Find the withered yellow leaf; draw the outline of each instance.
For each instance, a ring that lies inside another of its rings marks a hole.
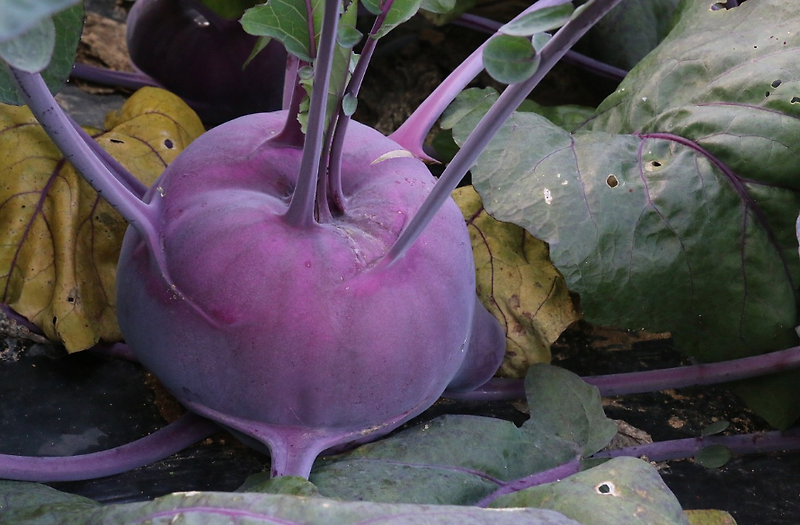
[[[471,185],[454,190],[453,196],[461,209],[468,226],[475,260],[478,296],[486,308],[502,323],[507,335],[507,350],[499,375],[507,377],[524,377],[529,366],[536,363],[550,363],[550,347],[565,328],[580,318],[562,276],[549,260],[549,250],[547,244],[533,237],[522,228],[513,224],[497,221],[485,211],[480,197]]]
[[[0,301],[38,326],[49,339],[62,342],[69,352],[86,349],[101,341],[119,341],[121,337],[115,315],[115,278],[117,261],[126,223],[65,161],[27,108],[0,105],[0,265]],[[204,131],[200,118],[177,97],[160,89],[146,88],[134,94],[119,111],[106,118],[106,131],[86,129],[106,150],[146,185],[150,185],[179,152]]]
[[[719,510],[686,510],[685,513],[690,525],[736,525],[736,522],[731,514],[725,511]]]

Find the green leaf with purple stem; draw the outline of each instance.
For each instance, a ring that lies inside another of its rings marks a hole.
[[[712,11],[704,3],[681,3],[679,22],[661,46],[640,63],[586,124],[572,134],[535,114],[517,113],[502,129],[473,169],[473,181],[489,212],[498,219],[518,224],[551,245],[551,258],[564,275],[571,290],[579,293],[586,318],[594,323],[672,332],[679,350],[702,360],[718,361],[782,349],[796,344],[797,302],[795,291],[800,278],[795,221],[800,204],[796,160],[800,155],[800,68],[796,62],[800,37],[794,29],[800,22],[800,7],[772,0],[745,3],[735,9]],[[746,401],[773,425],[784,428],[799,416],[800,383],[792,373],[736,385]],[[462,141],[471,128],[472,117],[455,126],[454,137]]]

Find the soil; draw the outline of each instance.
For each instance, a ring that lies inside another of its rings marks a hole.
[[[0,343],[0,439],[3,453],[53,455],[85,453],[120,445],[153,432],[178,415],[182,410],[139,365],[88,351],[70,356],[61,348],[8,329]],[[658,464],[662,476],[686,509],[718,508],[729,511],[740,524],[796,524],[800,518],[800,452],[737,456],[721,468],[709,470],[689,459]],[[461,28],[436,26],[418,19],[387,37],[366,80],[356,117],[384,132],[391,132],[444,77],[483,40],[483,35]],[[176,491],[237,489],[248,475],[263,471],[269,458],[242,445],[224,432],[167,459],[120,475],[95,480],[52,484],[56,488],[106,502],[138,501]],[[665,440],[697,436],[707,425],[723,419],[731,423],[726,433],[766,431],[770,427],[723,387],[697,387],[603,399],[610,418],[626,421],[635,439]],[[553,347],[553,362],[583,376],[660,368],[688,363],[674,348],[669,334],[649,334],[578,323],[563,334]],[[565,65],[557,67],[532,97],[542,104],[576,103],[594,106],[615,86]],[[83,59],[111,66],[119,62],[120,30],[110,19],[122,23],[129,4],[106,0],[86,2],[93,15],[104,16],[91,25],[109,32],[100,38],[90,36],[82,51]],[[99,125],[105,112],[126,96],[125,92],[90,87],[81,91],[73,88],[61,97],[78,121]],[[445,413],[465,413],[499,417],[520,423],[526,419],[522,403],[488,403],[442,400],[414,422]],[[518,0],[480,3],[479,12],[503,21],[521,8]],[[479,77],[475,85],[494,85],[489,78]]]

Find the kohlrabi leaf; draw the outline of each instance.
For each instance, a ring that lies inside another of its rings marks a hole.
[[[0,43],[0,60],[4,61],[9,65],[19,70],[31,73],[37,73],[46,68],[49,63],[55,47],[56,32],[53,20],[49,17],[42,19],[24,33],[15,38]]]
[[[454,9],[457,3],[457,0],[422,0],[420,8],[432,13],[440,14],[444,14],[448,13]]]
[[[188,525],[228,525],[232,523],[278,523],[296,525],[352,525],[370,523],[390,525],[460,525],[466,523],[477,525],[581,525],[554,511],[530,508],[510,509],[502,511],[470,507],[387,504],[368,502],[344,502],[321,498],[255,493],[187,492],[163,496],[152,501],[102,506],[83,497],[60,492],[47,486],[28,483],[0,481],[0,509],[4,523],[19,525],[83,525],[87,523],[125,524],[144,523],[155,525],[166,525],[179,522]]]
[[[563,278],[549,260],[547,245],[514,224],[497,221],[486,213],[479,196],[470,185],[455,190],[452,196],[463,212],[469,230],[475,259],[478,295],[484,305],[501,323],[507,335],[505,357],[499,372],[504,377],[524,377],[531,364],[550,362],[550,346],[568,326],[579,318]]]
[[[728,512],[720,510],[686,510],[685,513],[688,519],[689,525],[737,525],[735,520]]]
[[[246,32],[254,35],[272,37],[281,42],[288,52],[307,62],[313,62],[316,52],[324,9],[324,3],[320,0],[272,0],[267,3],[253,7],[247,10],[241,19],[242,26]],[[313,19],[314,35],[310,34],[308,21],[311,15]],[[308,12],[309,7],[313,13]]]
[[[664,38],[671,28],[672,14],[680,0],[625,0],[602,19],[592,28],[581,43],[579,48],[594,58],[623,69],[631,69]],[[710,7],[712,3],[704,7]]]
[[[555,510],[585,525],[688,525],[688,521],[678,501],[665,484],[656,469],[649,463],[636,458],[619,457],[555,483],[540,485],[498,498],[491,504],[491,508],[534,507]]]
[[[532,76],[538,67],[539,57],[534,48],[530,38],[500,34],[490,39],[483,51],[483,63],[486,70],[495,80],[508,84],[524,81]]]
[[[422,0],[393,0],[383,23],[374,38],[380,38],[399,25],[410,19],[420,8]],[[377,15],[381,13],[385,7],[387,0],[363,0],[362,3],[370,12]]]
[[[499,29],[500,33],[513,36],[532,36],[535,34],[560,28],[563,25],[568,22],[574,11],[574,7],[570,2],[533,11],[519,17],[513,21],[506,24]]]
[[[616,425],[604,415],[597,390],[566,370],[547,365],[533,365],[526,385],[532,417],[519,428],[510,422],[494,418],[460,415],[447,415],[416,426],[382,440],[364,445],[351,452],[319,461],[309,477],[322,496],[340,499],[423,504],[474,504],[506,483],[594,453],[607,444],[616,433]],[[258,491],[262,488],[251,483],[247,490]]]
[[[78,0],[0,0],[0,36],[1,43],[21,35],[42,21],[68,8],[83,3]]]
[[[451,22],[459,16],[473,8],[476,4],[478,0],[455,0],[455,3],[450,0],[423,0],[421,4],[419,14],[427,20],[436,25],[441,26]],[[443,11],[451,3],[453,4],[451,8]]]
[[[5,182],[0,188],[0,223],[5,225],[0,234],[0,301],[41,328],[48,338],[63,343],[69,351],[82,350],[102,341],[120,340],[115,313],[115,273],[120,244],[127,224],[63,159],[26,107],[0,106],[0,178]],[[107,132],[89,130],[100,145],[146,184],[150,184],[188,143],[203,132],[202,124],[192,110],[171,93],[146,87],[130,98],[118,113],[109,115],[106,120]]]
[[[683,2],[678,24],[661,45],[637,66],[588,123],[572,134],[537,115],[517,112],[497,135],[473,169],[473,181],[488,212],[499,220],[516,223],[550,244],[551,258],[564,276],[570,289],[580,294],[582,311],[590,322],[672,333],[679,350],[703,360],[717,361],[782,349],[796,344],[797,305],[795,291],[800,278],[795,221],[800,204],[797,163],[800,153],[800,68],[795,58],[800,48],[800,5],[767,0],[716,11],[698,2]],[[764,390],[759,381],[739,384],[736,388],[750,405],[777,427],[785,427],[800,415],[800,381],[792,374],[773,379],[775,388]],[[453,130],[457,142],[469,134],[473,113]]]
[[[17,53],[16,67],[20,70],[39,70],[43,63],[47,65],[41,73],[51,92],[56,93],[61,87],[71,73],[77,47],[80,37],[83,21],[83,5],[78,4],[57,13],[50,19],[45,16],[41,19],[46,26],[53,26],[55,34],[52,49],[49,44],[44,45],[35,34],[21,37],[22,39],[31,38],[36,42],[32,43],[7,41],[0,44],[6,51],[0,53],[0,103],[7,104],[20,105],[24,103],[17,90],[7,70],[2,63],[4,56],[8,61],[9,53],[14,54],[13,50],[18,44],[22,44],[21,54]],[[37,3],[11,0],[0,0],[0,13],[4,13],[0,20],[0,25],[5,24],[8,9],[14,10],[11,6],[5,8],[5,3],[19,4],[18,8]],[[35,53],[28,54],[28,49],[31,45]],[[38,2],[45,6],[50,2]]]

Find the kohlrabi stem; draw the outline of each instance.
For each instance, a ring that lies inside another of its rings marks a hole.
[[[297,184],[288,209],[284,217],[287,223],[299,227],[308,227],[315,224],[315,201],[319,168],[321,161],[322,142],[325,129],[326,106],[331,70],[335,49],[338,24],[338,0],[325,0],[325,8],[319,50],[314,63],[314,80],[311,97],[306,136]],[[312,28],[312,40],[314,33]]]
[[[136,72],[116,71],[80,63],[75,63],[70,76],[85,81],[131,89],[138,89],[144,87],[163,87],[162,85],[144,73]]]
[[[475,506],[485,508],[489,506],[493,501],[502,496],[543,484],[555,482],[577,473],[581,471],[581,459],[573,459],[573,460],[553,468],[546,470],[509,482],[503,483],[502,486],[476,503]]]
[[[288,52],[287,58],[286,71],[285,71],[283,92],[282,101],[282,109],[286,110],[290,109],[293,97],[297,87],[298,73],[300,61],[298,57]]]
[[[603,16],[622,0],[595,0],[584,5],[541,49],[539,66],[533,76],[522,82],[508,86],[495,103],[481,120],[454,157],[420,208],[385,256],[381,264],[388,265],[401,258],[421,234],[470,168],[474,165],[479,155],[503,124],[531,91],[570,48]]]
[[[595,74],[619,82],[629,73],[626,70],[612,66],[571,50],[564,55],[563,62],[575,65],[585,70]],[[461,15],[451,23],[456,25],[473,29],[482,32],[495,33],[503,24],[486,18],[471,14],[467,13]]]
[[[48,135],[69,162],[81,173],[93,189],[106,200],[145,238],[157,239],[154,223],[156,214],[122,182],[118,180],[101,161],[75,128],[71,120],[55,101],[40,75],[27,73],[8,67],[18,86],[18,90],[32,112]]]
[[[84,142],[92,151],[95,155],[120,183],[124,185],[126,189],[136,196],[137,198],[142,199],[148,188],[138,179],[129,172],[114,158],[104,149],[78,124],[68,115],[67,115],[73,127]]]
[[[772,374],[800,367],[800,345],[783,350],[739,359],[720,362],[663,369],[650,371],[590,376],[581,378],[587,383],[596,386],[603,396],[625,395],[704,385],[724,383]],[[494,378],[474,391],[459,393],[446,392],[446,397],[456,399],[490,401],[525,399],[523,380],[513,379]]]
[[[340,105],[339,113],[331,147],[329,170],[329,182],[328,187],[329,197],[336,209],[343,213],[345,204],[345,198],[343,194],[341,182],[342,177],[341,172],[342,156],[347,127],[352,117],[345,114],[343,107]],[[364,79],[367,68],[371,60],[378,41],[377,34],[385,21],[386,15],[394,0],[389,0],[383,4],[381,13],[375,20],[362,50],[355,68],[343,96],[357,97]]]
[[[21,481],[49,482],[85,480],[117,474],[163,459],[219,431],[219,427],[214,423],[190,412],[185,414],[172,423],[150,435],[122,446],[99,452],[67,457],[37,457],[0,454],[0,478]]]
[[[797,428],[783,432],[778,431],[725,436],[707,436],[666,441],[598,452],[587,459],[600,459],[626,456],[644,458],[648,461],[658,462],[690,458],[696,455],[701,449],[710,445],[723,445],[735,454],[750,454],[788,451],[800,448],[800,429]],[[506,483],[477,503],[477,507],[486,507],[499,497],[543,484],[558,481],[581,470],[581,459],[575,459],[557,467]]]
[[[398,129],[388,137],[418,157],[430,161],[434,160],[423,151],[423,143],[428,133],[440,116],[459,94],[483,69],[483,62],[482,57],[486,42],[477,49],[452,72],[415,110]],[[514,20],[540,9],[567,3],[571,0],[540,0],[519,14]]]

